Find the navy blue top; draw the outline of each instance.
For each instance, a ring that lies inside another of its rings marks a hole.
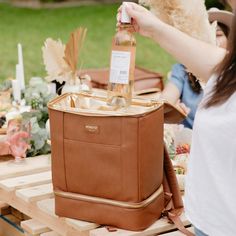
[[[203,90],[199,93],[194,92],[191,87],[189,81],[186,69],[182,64],[175,64],[172,68],[171,76],[169,80],[172,83],[177,87],[180,93],[180,98],[181,102],[191,109],[191,110],[187,117],[183,122],[183,125],[188,128],[192,129],[195,115],[197,108],[197,107],[201,100],[203,95]]]

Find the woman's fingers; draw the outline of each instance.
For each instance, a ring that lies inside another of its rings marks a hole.
[[[135,8],[132,4],[128,4],[128,3],[125,5],[126,11],[131,18],[136,19],[137,17],[137,13],[136,6]]]
[[[179,103],[179,107],[186,113],[187,116],[190,112],[192,110],[183,103]]]
[[[126,2],[126,3],[121,5],[118,9],[117,17],[117,21],[120,22],[121,18],[121,12],[123,8],[125,8],[129,16],[133,17],[135,16],[135,12],[142,12],[142,8],[144,8],[135,3],[131,2]]]
[[[127,13],[131,18],[132,20],[132,24],[135,32],[137,32],[144,36],[149,37],[153,36],[152,35],[153,29],[156,24],[156,22],[157,18],[145,8],[135,3],[131,2],[128,2],[124,4],[119,8],[117,16],[117,27],[119,27],[121,18],[121,12],[123,8],[125,8]]]

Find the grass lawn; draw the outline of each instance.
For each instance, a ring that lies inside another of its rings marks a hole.
[[[116,19],[116,12],[118,5],[103,5],[84,6],[71,8],[34,10],[32,9],[23,9],[12,7],[4,3],[0,3],[0,82],[9,77],[15,77],[15,66],[17,62],[17,42],[22,43],[23,47],[25,70],[27,80],[33,76],[45,77],[45,72],[42,57],[41,48],[46,38],[51,37],[54,39],[60,39],[64,42],[68,41],[69,33],[79,26],[88,27],[88,32],[86,42],[82,54],[82,60],[85,68],[94,68],[107,67],[109,64],[109,59],[111,40],[115,32]],[[137,49],[137,57],[136,61],[137,65],[157,71],[161,72],[165,75],[170,70],[171,66],[174,62],[173,58],[166,53],[150,40],[141,37],[137,37],[138,44]]]

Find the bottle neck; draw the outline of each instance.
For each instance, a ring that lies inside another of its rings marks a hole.
[[[119,30],[126,30],[132,32],[134,31],[133,25],[130,23],[122,23],[122,21],[119,27]]]

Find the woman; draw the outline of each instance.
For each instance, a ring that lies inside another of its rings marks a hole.
[[[164,91],[162,93],[162,98],[167,100],[173,104],[180,105],[185,111],[188,115],[186,119],[183,122],[184,126],[192,129],[195,115],[197,107],[201,100],[203,95],[202,84],[201,86],[198,80],[192,73],[188,72],[184,65],[180,64],[175,64],[172,69],[171,75],[169,81],[165,87]],[[227,47],[227,40],[229,33],[230,25],[232,20],[233,14],[229,12],[225,11],[221,11],[215,8],[211,8],[208,13],[209,17],[209,21],[212,22],[217,21],[216,38],[217,45],[220,47],[225,48]]]
[[[199,78],[206,83],[203,98],[198,108],[195,118],[193,132],[192,145],[187,177],[186,182],[185,211],[187,216],[196,228],[196,235],[225,236],[236,236],[236,230],[235,224],[236,218],[236,149],[236,17],[234,16],[232,28],[228,46],[228,52],[224,49],[211,45],[195,39],[164,23],[152,14],[146,9],[134,3],[128,3],[126,8],[128,13],[133,19],[133,24],[136,31],[145,36],[151,38],[158,43]],[[236,0],[232,0],[232,6],[236,6]]]

